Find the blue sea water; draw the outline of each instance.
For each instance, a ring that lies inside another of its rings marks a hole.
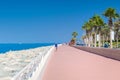
[[[4,54],[5,52],[12,51],[21,50],[34,48],[46,46],[54,45],[54,43],[25,43],[21,44],[13,43],[10,43],[6,44],[0,44],[0,54]]]

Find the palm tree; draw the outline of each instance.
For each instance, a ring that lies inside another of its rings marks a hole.
[[[101,30],[102,34],[102,39],[103,45],[104,47],[104,42],[108,40],[105,39],[108,37],[109,33],[109,29],[108,25],[105,24],[102,28]]]
[[[76,38],[78,35],[78,33],[77,32],[73,32],[72,35],[73,36],[72,41],[74,41],[75,44],[76,42]]]
[[[91,40],[91,36],[92,28],[90,22],[87,22],[82,26],[82,30],[83,28],[86,32],[87,45],[90,47],[91,43],[90,38]]]
[[[94,37],[94,47],[96,47],[96,44],[97,40],[96,42],[97,36],[97,27],[96,23],[97,19],[97,16],[96,15],[92,17],[91,20],[92,20],[94,25],[93,25]]]
[[[87,47],[87,43],[86,38],[87,40],[86,35],[83,35],[82,37],[83,41]]]
[[[103,25],[104,27],[104,22],[100,16],[98,16],[98,28],[99,40],[99,47],[101,47],[101,31]]]
[[[120,21],[118,21],[114,23],[114,30],[116,38],[117,44],[117,49],[118,47],[118,33],[120,29]]]
[[[93,46],[93,41],[94,37],[92,36],[94,36],[93,27],[94,24],[92,19],[89,19],[88,26],[90,27],[89,31],[91,31],[89,33],[90,37],[89,42],[90,40],[90,46]]]
[[[86,33],[85,37],[86,36],[85,40],[86,42],[87,47],[89,43],[88,40],[89,36],[88,35],[88,31],[87,22],[83,24],[85,25],[82,26],[83,31],[84,29]]]
[[[75,38],[79,35],[78,34],[77,32],[73,32],[72,34],[73,38]]]
[[[116,19],[118,16],[118,14],[117,14],[115,9],[111,8],[108,8],[104,13],[103,15],[108,18],[108,24],[110,28],[110,48],[114,47],[112,45],[112,35],[113,23],[113,19]]]
[[[101,45],[101,27],[104,26],[104,22],[100,16],[98,15],[96,15],[91,18],[93,22],[94,29],[95,35],[95,39],[94,42],[95,40],[94,44],[96,48],[96,37],[98,32],[99,36],[99,48]]]
[[[118,40],[120,40],[120,30],[118,33]],[[119,45],[118,46],[119,48]]]
[[[94,43],[95,41],[95,33],[96,32],[92,31],[92,46],[95,47]]]

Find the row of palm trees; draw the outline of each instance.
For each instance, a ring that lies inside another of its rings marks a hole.
[[[100,47],[104,45],[105,41],[110,41],[110,48],[113,48],[112,41],[113,33],[112,35],[113,31],[115,34],[115,38],[117,42],[117,48],[118,46],[118,40],[120,36],[120,16],[116,11],[114,8],[109,8],[103,13],[103,17],[104,16],[108,18],[108,23],[103,22],[105,21],[100,17],[102,16],[96,15],[95,15],[86,22],[84,24],[82,27],[82,29],[84,29],[86,33],[86,35],[82,36],[83,39],[86,45],[90,47],[91,46],[92,46],[96,47],[97,45],[97,36],[99,36],[98,46]]]

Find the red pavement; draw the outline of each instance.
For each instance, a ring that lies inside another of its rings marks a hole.
[[[67,46],[60,46],[57,51],[55,51],[52,55],[50,61],[49,59],[47,66],[46,64],[46,68],[43,74],[42,80],[120,80],[120,61],[118,61],[110,59],[100,56],[87,52],[71,47]]]

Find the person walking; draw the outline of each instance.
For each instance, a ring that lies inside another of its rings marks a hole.
[[[56,52],[58,47],[58,46],[59,45],[55,44]]]

